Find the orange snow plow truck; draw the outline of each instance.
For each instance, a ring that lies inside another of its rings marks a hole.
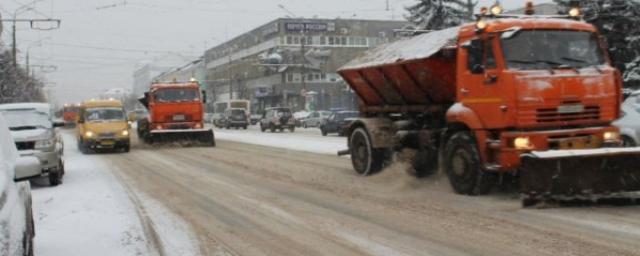
[[[143,97],[138,101],[148,109],[148,116],[138,121],[137,126],[138,137],[147,143],[164,142],[196,142],[204,145],[215,146],[215,138],[212,128],[206,128],[204,122],[204,110],[203,103],[206,103],[206,95],[199,90],[199,83],[195,82],[187,82],[185,83],[174,82],[170,83],[158,83],[152,84],[149,91],[144,93]]]
[[[485,194],[505,175],[517,176],[525,207],[544,200],[591,199],[605,195],[626,196],[624,192],[640,190],[640,148],[622,148],[620,133],[611,123],[619,117],[621,100],[621,80],[619,71],[612,67],[604,43],[595,27],[581,20],[578,9],[565,16],[507,15],[485,12],[477,16],[477,22],[407,38],[369,50],[339,69],[339,73],[359,97],[361,117],[349,126],[348,149],[338,154],[350,154],[354,169],[363,176],[379,172],[390,159],[393,152],[408,148],[415,150],[416,155],[412,162],[416,175],[427,175],[442,167],[456,193],[471,195]]]

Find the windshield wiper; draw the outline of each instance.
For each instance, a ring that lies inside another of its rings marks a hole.
[[[10,127],[9,129],[12,131],[30,130],[34,130],[38,128],[37,126],[20,126],[16,127]]]
[[[555,71],[553,70],[553,66],[560,65],[562,64],[557,62],[545,60],[520,60],[510,59],[506,61],[509,62],[524,64],[537,64],[541,63],[546,64],[547,69],[551,74],[555,74]]]
[[[601,70],[598,64],[596,64],[590,63],[585,60],[572,58],[570,57],[562,57],[563,61],[564,60],[570,61],[583,64],[587,64],[582,66],[582,67],[593,66],[599,73],[603,73],[602,68]]]

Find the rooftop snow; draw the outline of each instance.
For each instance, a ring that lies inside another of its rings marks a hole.
[[[454,27],[446,29],[432,32],[404,39],[387,44],[381,45],[371,50],[367,51],[344,66],[339,70],[355,69],[370,66],[377,66],[385,64],[389,64],[401,61],[413,60],[427,58],[438,52],[442,48],[452,44],[457,38],[460,27]]]

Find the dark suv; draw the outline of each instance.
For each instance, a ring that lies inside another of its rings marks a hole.
[[[324,120],[320,126],[320,129],[323,136],[327,136],[327,134],[334,133],[338,133],[339,136],[343,136],[346,135],[346,130],[349,125],[359,116],[359,112],[355,111],[338,111],[331,114],[328,118]]]
[[[241,127],[246,130],[249,123],[249,118],[247,114],[245,109],[239,108],[232,108],[225,110],[219,122],[220,126],[230,130],[231,127],[235,127],[237,129]]]
[[[261,120],[260,121],[260,128],[262,132],[266,131],[268,129],[274,132],[279,129],[281,132],[285,129],[289,129],[291,132],[295,132],[295,120],[290,109],[283,107],[278,107],[274,108],[268,108],[265,110]]]

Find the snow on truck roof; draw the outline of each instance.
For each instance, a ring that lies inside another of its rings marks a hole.
[[[455,45],[460,27],[452,27],[446,29],[432,32],[408,38],[401,39],[392,43],[384,44],[365,52],[348,63],[339,69],[339,71],[367,67],[376,66],[398,62],[427,58],[435,54],[443,48],[449,46]]]

